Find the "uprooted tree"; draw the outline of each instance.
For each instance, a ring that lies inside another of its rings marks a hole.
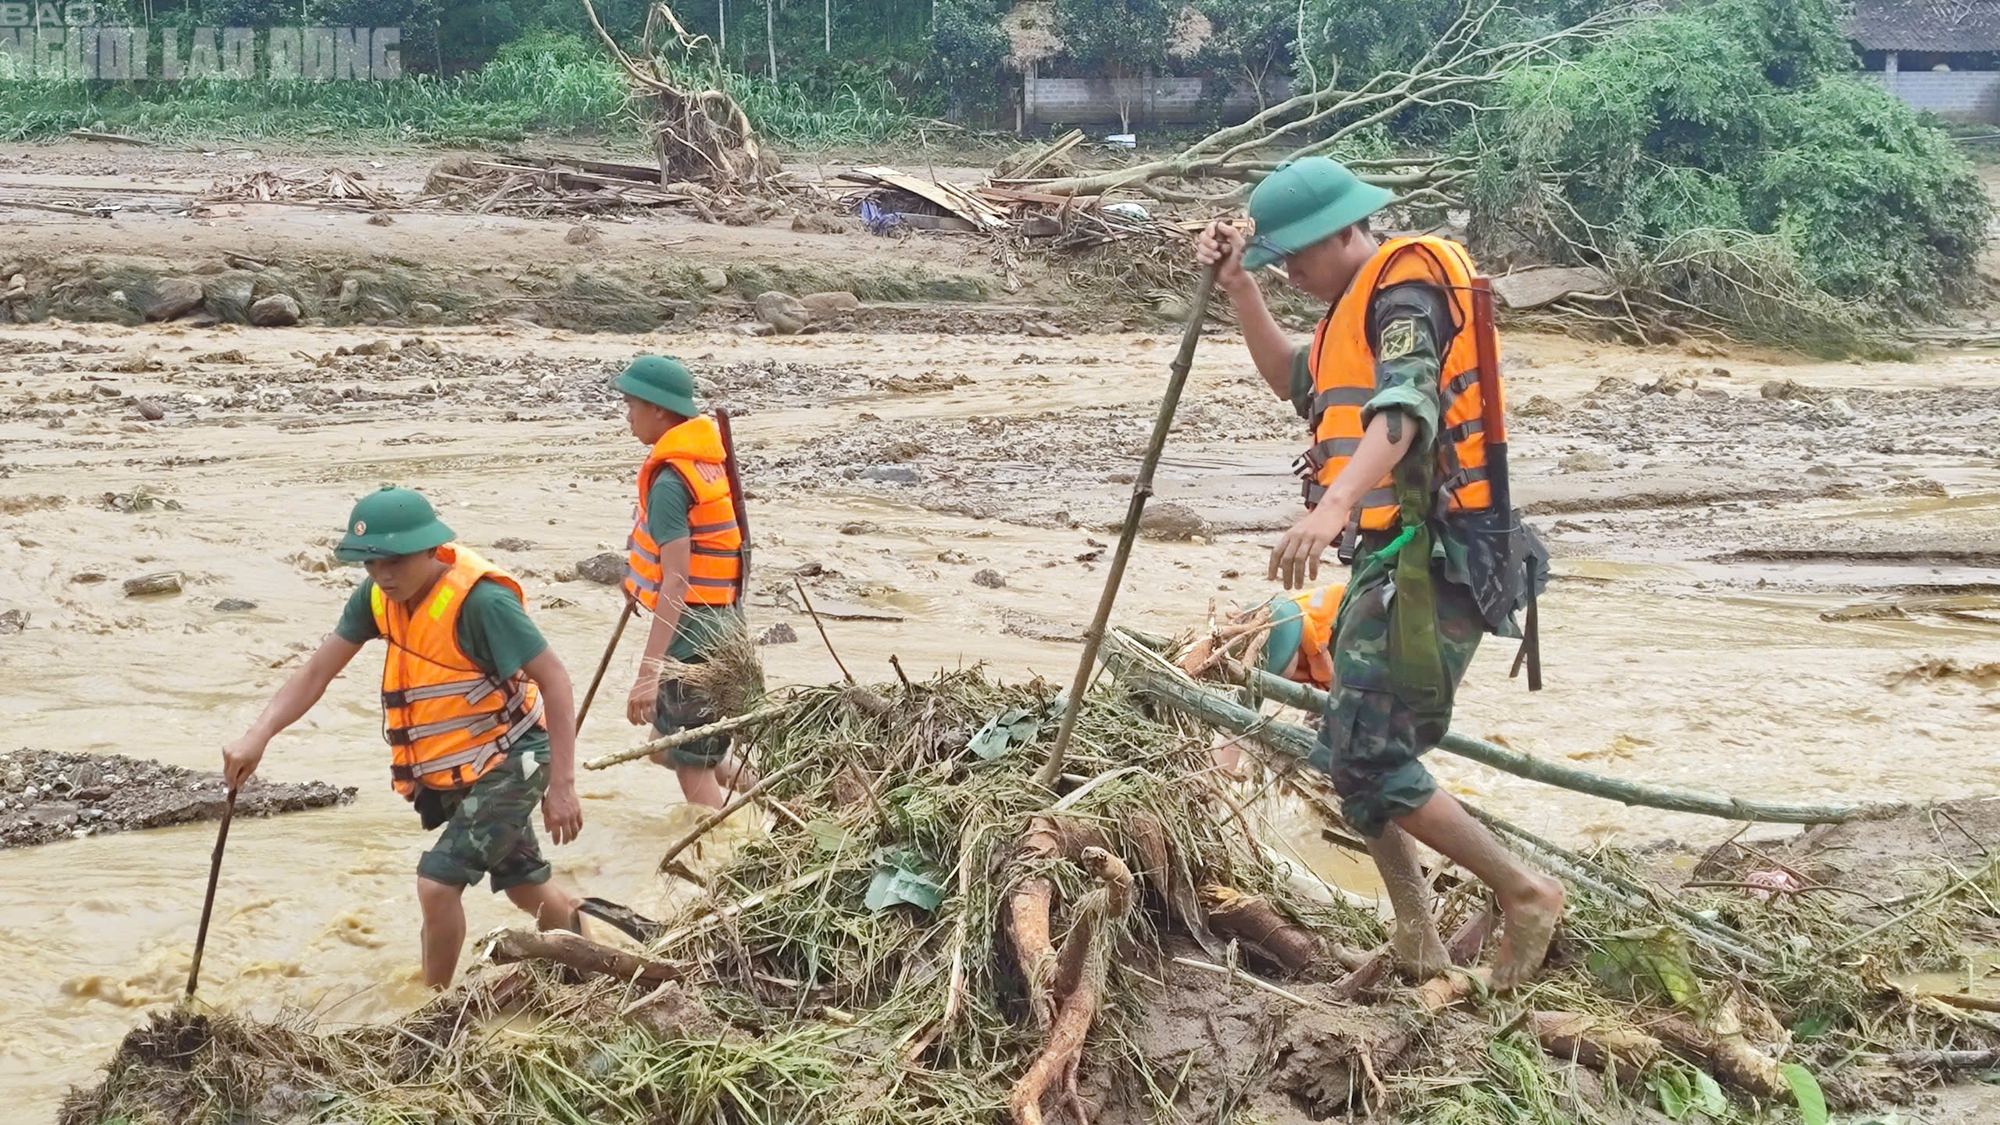
[[[655,3],[649,11],[638,60],[629,55],[603,27],[590,0],[582,0],[586,13],[605,46],[628,77],[635,116],[654,139],[662,183],[697,182],[722,191],[761,183],[780,169],[775,152],[760,142],[752,123],[736,99],[724,87],[721,58],[708,36],[690,33],[665,3]],[[669,43],[655,47],[655,34],[668,33]]]

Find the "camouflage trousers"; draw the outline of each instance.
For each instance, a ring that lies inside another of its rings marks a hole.
[[[1389,649],[1389,609],[1394,597],[1390,567],[1359,563],[1337,618],[1332,646],[1335,678],[1311,763],[1329,774],[1342,800],[1343,814],[1356,831],[1370,838],[1380,835],[1392,819],[1420,808],[1437,789],[1420,758],[1446,734],[1449,719],[1422,719],[1395,696]],[[1462,677],[1484,633],[1484,623],[1468,589],[1435,574],[1438,636],[1446,670],[1455,685]]]
[[[483,875],[489,877],[494,893],[516,886],[547,882],[552,870],[541,854],[531,821],[548,784],[548,768],[537,763],[531,775],[525,771],[535,756],[518,748],[466,789],[437,792],[438,809],[448,818],[435,844],[419,858],[418,873],[433,881],[463,887],[477,884]]]

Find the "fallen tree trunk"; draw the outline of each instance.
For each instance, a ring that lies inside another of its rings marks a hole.
[[[1302,976],[1328,956],[1326,945],[1307,928],[1286,918],[1264,897],[1246,894],[1227,886],[1213,884],[1202,887],[1200,894],[1210,927],[1219,934],[1235,938],[1257,959],[1280,970],[1286,976]]]
[[[637,980],[655,984],[684,978],[686,970],[672,963],[652,960],[596,943],[568,931],[540,931],[508,928],[492,936],[486,947],[486,958],[498,964],[535,960],[551,961],[583,973],[601,974],[622,980]]]

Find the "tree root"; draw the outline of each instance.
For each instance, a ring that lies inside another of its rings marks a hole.
[[[1645,1069],[1656,1060],[1665,1047],[1659,1040],[1638,1030],[1604,1018],[1580,1013],[1555,1011],[1536,1011],[1527,1014],[1526,1026],[1549,1055],[1559,1060],[1575,1062],[1596,1073],[1602,1073],[1607,1065],[1614,1067],[1619,1081],[1625,1084],[1637,1084]]]
[[[1087,846],[1079,859],[1099,884],[1078,906],[1077,917],[1058,957],[1060,966],[1073,966],[1074,983],[1058,994],[1059,1007],[1051,1024],[1048,1043],[1010,1092],[1009,1105],[1014,1125],[1043,1125],[1042,1102],[1049,1089],[1059,1081],[1066,1101],[1081,1125],[1088,1121],[1076,1082],[1085,1040],[1098,1008],[1107,976],[1111,926],[1132,907],[1133,876],[1125,863],[1101,847]],[[1058,971],[1055,983],[1067,985],[1068,972]]]
[[[1323,942],[1307,928],[1287,919],[1264,897],[1246,894],[1227,886],[1212,884],[1202,887],[1200,894],[1210,924],[1217,933],[1237,939],[1243,949],[1257,959],[1291,977],[1303,975],[1324,959],[1327,952]]]
[[[486,957],[495,963],[504,964],[532,960],[551,961],[581,973],[606,975],[621,980],[638,980],[656,984],[685,977],[685,968],[671,963],[652,960],[596,943],[571,932],[506,929],[492,936],[486,947]]]

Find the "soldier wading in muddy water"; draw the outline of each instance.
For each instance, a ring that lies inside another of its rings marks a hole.
[[[1419,758],[1447,732],[1454,692],[1485,630],[1516,636],[1509,605],[1483,612],[1474,587],[1494,588],[1480,570],[1496,561],[1469,546],[1476,514],[1493,506],[1481,429],[1468,256],[1460,245],[1434,236],[1377,240],[1365,219],[1391,201],[1390,192],[1362,182],[1337,162],[1315,156],[1288,164],[1260,183],[1248,202],[1255,238],[1218,221],[1198,241],[1200,264],[1221,263],[1216,282],[1232,297],[1247,346],[1261,375],[1311,423],[1314,442],[1299,463],[1310,511],[1282,535],[1271,556],[1269,575],[1294,590],[1316,577],[1322,556],[1338,539],[1354,563],[1333,629],[1333,683],[1314,763],[1329,772],[1351,825],[1366,837],[1396,913],[1394,948],[1407,969],[1421,979],[1449,965],[1432,917],[1412,836],[1473,873],[1497,894],[1505,930],[1491,984],[1501,991],[1529,980],[1544,958],[1564,905],[1561,884],[1524,866],[1432,780]],[[1250,271],[1283,260],[1290,283],[1330,305],[1309,346],[1298,349],[1274,320]]]
[[[739,602],[743,575],[742,541],[719,423],[696,407],[693,375],[677,359],[642,354],[610,384],[624,395],[630,433],[650,448],[637,476],[637,508],[629,539],[625,592],[650,626],[638,674],[627,700],[627,717],[634,726],[650,722],[661,736],[697,728],[722,719],[702,693],[664,672],[666,658],[688,665],[704,661],[716,640],[741,627]],[[662,752],[653,759],[675,769],[682,791],[691,802],[715,808],[726,803],[725,790],[755,784],[755,778],[730,755],[727,736],[712,736]]]
[[[540,853],[530,819],[539,801],[544,826],[557,845],[576,838],[583,820],[574,785],[574,714],[571,683],[564,666],[526,614],[518,582],[454,540],[425,498],[412,490],[386,487],[356,503],[335,554],[341,561],[365,563],[368,577],[352,594],[335,629],[272,699],[244,736],[223,748],[227,784],[238,788],[255,771],[271,738],[304,716],[367,641],[379,637],[387,642],[382,683],[386,738],[392,746],[391,785],[416,807],[426,831],[443,824],[442,834],[418,862],[418,898],[422,913],[422,964],[425,983],[436,990],[450,985],[465,934],[462,892],[483,877],[545,928],[578,929],[577,900],[550,883],[551,869]]]

